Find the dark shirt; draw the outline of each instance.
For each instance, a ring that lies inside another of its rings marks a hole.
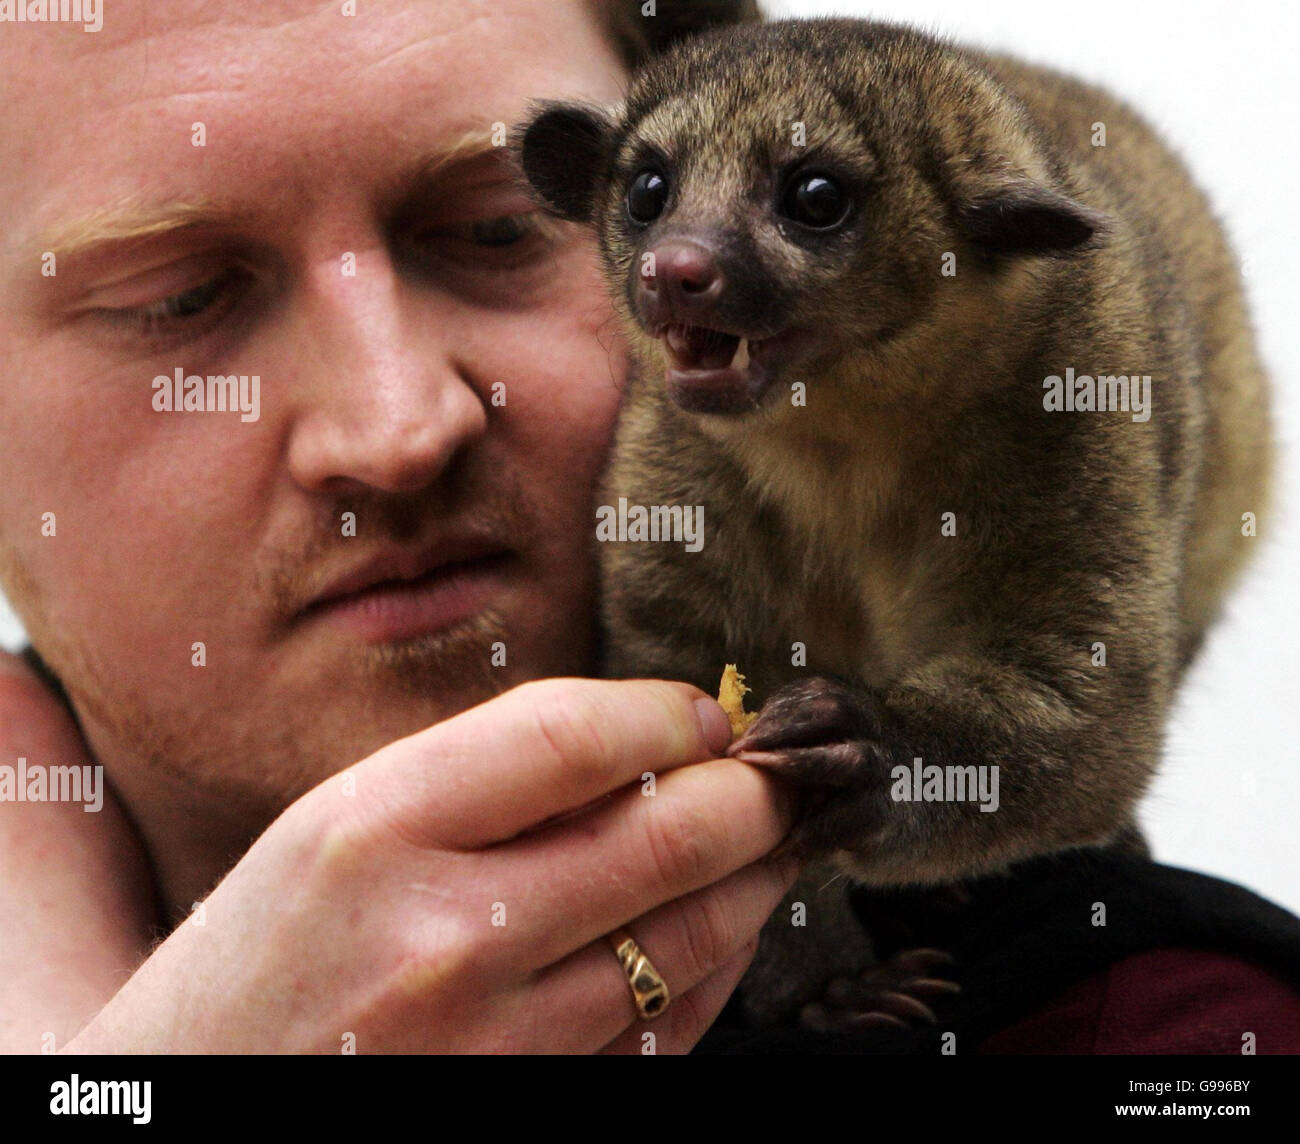
[[[963,898],[926,891],[854,891],[853,907],[882,955],[921,945],[948,950],[956,960],[950,976],[962,986],[961,994],[932,1003],[939,1024],[902,1030],[874,1029],[855,1034],[823,1034],[800,1029],[746,1030],[738,1023],[738,1007],[731,1004],[696,1048],[697,1053],[938,1053],[947,1034],[957,1052],[978,1054],[1241,1053],[1248,1034],[1257,1054],[1300,1053],[1300,918],[1233,883],[1110,851],[1079,851],[1030,861],[1003,875],[965,884]]]

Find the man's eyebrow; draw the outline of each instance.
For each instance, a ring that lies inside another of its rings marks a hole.
[[[202,196],[150,204],[131,199],[102,207],[85,215],[53,224],[41,231],[31,244],[38,253],[53,252],[59,259],[69,259],[109,243],[156,237],[171,232],[204,227],[234,226],[248,215]],[[494,143],[494,133],[489,129],[477,129],[466,132],[451,144],[426,153],[413,162],[395,190],[397,194],[416,183],[433,179],[447,168],[466,164],[504,148]]]
[[[171,232],[206,226],[230,225],[239,219],[239,213],[203,197],[150,204],[129,200],[102,207],[77,218],[56,223],[40,232],[32,244],[40,253],[53,252],[59,259],[70,259],[107,243],[154,237]]]
[[[388,191],[383,197],[386,207],[400,211],[410,195],[420,195],[441,177],[460,168],[469,167],[495,153],[504,154],[508,148],[495,142],[495,133],[490,129],[473,129],[465,132],[452,143],[418,157],[402,170],[401,174],[390,183]]]
[[[473,129],[466,132],[451,144],[425,155],[414,165],[413,174],[427,178],[435,176],[447,167],[471,162],[493,152],[506,150],[494,142],[494,133],[489,129]]]

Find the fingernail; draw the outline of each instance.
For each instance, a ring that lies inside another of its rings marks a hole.
[[[703,737],[710,750],[716,755],[721,755],[729,746],[732,736],[729,719],[717,701],[711,698],[699,698],[694,704]]]

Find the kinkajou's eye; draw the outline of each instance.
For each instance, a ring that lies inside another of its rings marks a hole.
[[[628,188],[626,199],[627,211],[633,221],[642,225],[652,222],[661,215],[667,200],[669,187],[667,179],[658,169],[646,168],[639,172],[633,179]]]
[[[779,211],[782,216],[810,229],[827,230],[840,225],[848,215],[850,204],[849,196],[841,185],[829,176],[814,172],[804,172],[795,177],[787,187],[780,202]]]

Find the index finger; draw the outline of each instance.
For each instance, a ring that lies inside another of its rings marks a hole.
[[[422,845],[475,850],[510,838],[549,819],[580,808],[650,772],[657,773],[722,755],[732,738],[728,719],[715,700],[689,684],[659,680],[615,681],[567,678],[532,681],[384,749],[366,762],[367,770],[386,785],[387,815],[403,836]]]

